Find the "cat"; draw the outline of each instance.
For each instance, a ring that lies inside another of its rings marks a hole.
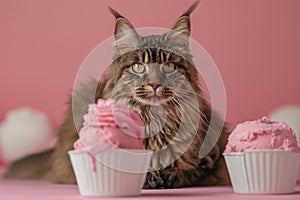
[[[55,183],[75,184],[76,181],[67,152],[73,148],[73,144],[78,138],[78,131],[80,127],[75,126],[83,123],[83,116],[87,111],[88,104],[94,103],[100,98],[106,99],[110,98],[124,102],[131,106],[135,112],[139,114],[145,125],[145,132],[143,140],[144,149],[150,149],[154,151],[149,170],[145,181],[144,188],[174,188],[205,185],[229,185],[230,181],[222,153],[226,145],[228,134],[226,127],[223,128],[219,139],[209,154],[203,158],[199,159],[199,152],[210,123],[215,123],[210,121],[212,112],[210,106],[203,96],[200,86],[197,70],[193,63],[189,48],[190,26],[190,15],[200,1],[196,1],[192,6],[177,19],[171,30],[164,34],[160,35],[140,36],[129,21],[115,10],[109,8],[116,19],[115,26],[115,55],[105,82],[92,81],[82,86],[82,88],[75,92],[72,98],[63,123],[60,128],[58,141],[54,149],[39,155],[30,156],[14,163],[6,175],[7,178],[43,178]],[[38,161],[36,165],[32,165]]]

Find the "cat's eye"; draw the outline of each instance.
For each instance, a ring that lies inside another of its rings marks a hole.
[[[133,72],[139,74],[146,72],[145,71],[145,66],[141,64],[133,64],[135,65],[131,65],[133,66],[131,67]]]
[[[169,64],[162,65],[162,71],[165,73],[171,73],[175,71],[176,69],[176,67],[174,63],[167,63]]]

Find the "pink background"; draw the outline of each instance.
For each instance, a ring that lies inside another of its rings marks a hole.
[[[58,0],[54,1],[26,0],[0,0],[0,24],[1,28],[0,37],[0,88],[1,94],[0,121],[8,111],[19,106],[29,106],[46,112],[56,128],[61,123],[66,107],[66,102],[71,92],[76,73],[81,63],[90,51],[99,43],[112,35],[114,26],[114,19],[108,11],[107,6],[111,6],[131,20],[135,27],[160,27],[169,28],[180,14],[188,8],[194,0],[153,0],[149,1],[131,0],[91,0],[87,1],[79,0]],[[227,96],[227,120],[232,125],[244,120],[260,117],[282,105],[289,104],[300,104],[299,80],[300,68],[300,0],[202,0],[199,7],[192,15],[192,37],[206,49],[216,63],[223,77]]]

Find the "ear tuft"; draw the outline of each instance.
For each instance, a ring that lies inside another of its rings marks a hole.
[[[189,15],[193,12],[200,2],[200,0],[196,0],[189,8],[187,11],[182,14],[182,16],[191,16]]]
[[[112,8],[110,7],[108,7],[109,11],[114,15],[116,19],[120,18],[124,18],[121,14]]]

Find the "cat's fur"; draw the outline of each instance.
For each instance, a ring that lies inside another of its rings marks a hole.
[[[127,103],[139,114],[145,125],[145,137],[143,141],[144,148],[154,150],[150,168],[152,171],[148,173],[144,188],[169,188],[202,185],[223,185],[230,184],[228,175],[222,154],[227,140],[228,132],[224,128],[218,141],[211,152],[205,158],[199,159],[199,151],[207,131],[209,123],[216,123],[210,121],[212,112],[208,104],[203,97],[198,81],[198,74],[189,51],[190,21],[189,15],[196,6],[196,3],[191,6],[189,10],[179,17],[170,31],[165,34],[141,37],[134,29],[128,20],[112,9],[110,10],[116,17],[115,37],[116,41],[116,54],[105,83],[91,82],[83,85],[81,89],[75,93],[72,99],[74,108],[71,102],[64,122],[61,126],[59,132],[59,140],[53,152],[45,153],[44,157],[48,155],[51,162],[40,163],[41,166],[50,166],[40,176],[57,183],[76,183],[74,175],[67,152],[73,148],[73,144],[78,138],[78,129],[75,125],[82,124],[83,116],[87,111],[87,105],[95,102],[100,98],[112,98]],[[19,166],[31,167],[28,161],[28,157],[11,166],[12,167],[5,177],[30,178],[40,178],[31,170],[27,173],[28,177],[20,172]]]

